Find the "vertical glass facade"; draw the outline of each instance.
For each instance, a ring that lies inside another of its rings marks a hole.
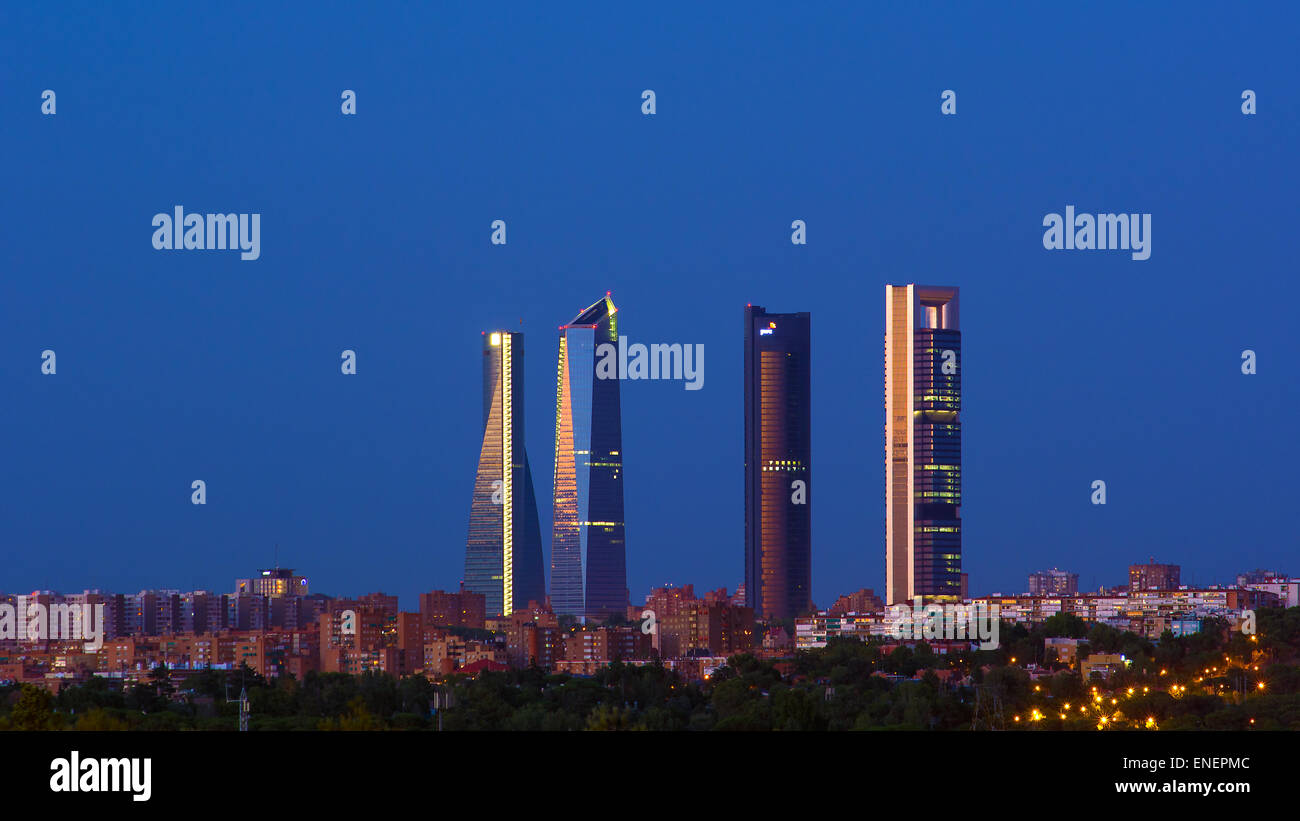
[[[961,345],[957,288],[911,285],[886,287],[886,334],[885,345],[887,580],[888,603],[905,602],[914,598],[956,599],[961,597],[961,433],[959,417],[961,401]]]
[[[603,343],[618,345],[617,309],[607,294],[560,329],[556,401],[556,425],[551,578],[551,604],[556,613],[573,615],[585,619],[603,619],[625,613],[628,602],[624,521],[620,388],[619,379],[596,379],[596,348]]]
[[[483,336],[483,436],[472,498],[465,561],[465,589],[484,595],[486,613],[504,615],[526,607],[529,601],[544,601],[545,593],[539,519],[531,472],[524,445],[523,334],[495,331]]]
[[[912,587],[912,557],[910,536],[912,525],[913,507],[911,503],[912,447],[911,387],[914,370],[911,366],[911,293],[909,288],[886,286],[886,341],[885,348],[886,370],[885,394],[886,400],[886,538],[887,542],[886,599],[888,604],[908,601]]]
[[[811,508],[810,317],[809,313],[769,314],[760,306],[745,307],[745,583],[746,605],[753,608],[757,617],[764,619],[790,619],[803,614],[811,607]]]

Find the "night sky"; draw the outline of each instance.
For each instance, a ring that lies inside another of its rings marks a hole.
[[[704,344],[705,388],[687,392],[680,381],[623,383],[628,583],[634,603],[660,583],[735,588],[743,572],[742,306],[813,315],[813,595],[823,608],[842,592],[884,586],[883,284],[915,282],[961,287],[965,562],[973,594],[1023,591],[1027,572],[1057,566],[1079,572],[1081,588],[1123,582],[1127,564],[1150,557],[1183,565],[1183,583],[1217,583],[1255,566],[1300,573],[1297,551],[1296,200],[1300,115],[1295,6],[1139,8],[1125,2],[1056,9],[1029,3],[996,17],[983,8],[658,3],[638,8],[462,5],[434,10],[313,3],[310,16],[229,2],[208,13],[176,3],[146,11],[98,4],[0,12],[0,591],[218,589],[278,560],[310,576],[313,590],[340,595],[386,590],[414,609],[416,593],[460,582],[481,420],[481,332],[499,327],[527,333],[527,440],[548,546],[558,327],[609,289],[631,341]],[[261,213],[261,259],[243,262],[236,251],[155,251],[151,218],[178,205],[197,212]],[[1070,204],[1080,212],[1152,213],[1152,254],[1044,250],[1042,218]],[[340,114],[342,90],[357,91],[357,116]],[[942,90],[957,91],[957,115],[940,115]],[[1090,504],[1092,480],[1108,482],[1107,505]],[[358,374],[340,374],[342,350],[357,351]],[[192,480],[207,481],[207,505],[190,504]],[[807,246],[789,242],[794,219],[807,221]],[[507,245],[490,244],[494,219],[507,221]],[[1240,373],[1245,348],[1258,352],[1258,374]],[[42,90],[57,92],[57,114],[41,115]],[[1241,114],[1242,90],[1256,91],[1258,114]],[[42,375],[40,353],[55,350],[58,374]],[[657,114],[641,114],[642,90],[657,92]]]

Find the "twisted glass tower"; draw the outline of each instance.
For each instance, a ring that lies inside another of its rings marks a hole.
[[[949,600],[961,597],[961,427],[959,417],[961,402],[959,304],[957,287],[911,285],[886,287],[885,390],[886,418],[886,523],[888,604],[907,602],[919,595],[927,599]]]
[[[624,525],[620,389],[619,379],[596,377],[596,348],[603,343],[618,345],[616,308],[607,294],[560,328],[557,376],[551,577],[551,603],[555,612],[587,619],[602,619],[625,613],[628,602]]]
[[[465,589],[484,595],[487,614],[508,615],[532,601],[544,602],[545,586],[537,504],[524,443],[524,334],[493,330],[483,336],[483,426],[482,443],[473,492],[465,561]]]

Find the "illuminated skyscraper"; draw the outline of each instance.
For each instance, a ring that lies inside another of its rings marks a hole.
[[[961,433],[959,417],[961,393],[961,344],[957,287],[911,285],[886,287],[886,326],[885,349],[887,603],[894,604],[916,598],[958,598],[961,594]]]
[[[616,309],[608,294],[560,328],[557,385],[553,526],[551,578],[551,602],[555,613],[595,619],[625,613],[628,602],[624,522],[620,389],[619,379],[596,378],[596,347],[603,343],[618,345]]]
[[[810,313],[768,314],[763,307],[750,305],[745,307],[744,373],[745,429],[745,581],[746,605],[761,619],[789,619],[803,614],[811,607],[811,492]]]
[[[531,472],[524,445],[524,334],[494,331],[483,336],[483,430],[481,450],[472,499],[466,552],[464,589],[484,595],[487,614],[509,615],[513,610],[526,608],[530,600],[544,601],[545,589],[538,513]]]

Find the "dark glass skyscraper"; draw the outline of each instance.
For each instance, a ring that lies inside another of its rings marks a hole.
[[[954,599],[961,597],[961,432],[959,414],[961,404],[959,299],[957,287],[911,285],[886,287],[886,327],[885,350],[887,604],[906,602],[916,597]]]
[[[483,336],[483,430],[480,456],[472,498],[465,564],[465,589],[484,595],[487,614],[509,615],[513,610],[526,608],[530,600],[544,602],[545,584],[537,504],[524,443],[524,334],[494,331]]]
[[[627,588],[622,466],[620,380],[596,378],[596,348],[603,343],[618,345],[616,308],[607,294],[560,329],[557,380],[554,492],[551,586],[551,604],[556,613],[594,619],[625,613],[629,597]]]
[[[801,615],[811,607],[811,490],[810,313],[770,314],[760,306],[745,307],[744,373],[745,431],[745,602],[760,619],[787,619]]]

